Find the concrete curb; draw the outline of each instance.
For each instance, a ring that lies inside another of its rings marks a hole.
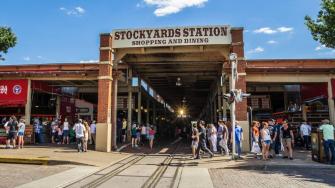
[[[33,164],[44,165],[48,165],[50,158],[42,157],[26,157],[8,156],[1,156],[0,159],[0,163],[7,163],[24,164]]]

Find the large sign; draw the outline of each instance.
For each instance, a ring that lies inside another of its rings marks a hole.
[[[22,105],[26,104],[27,99],[28,81],[26,80],[0,80],[0,106],[11,105]]]
[[[112,48],[122,48],[145,47],[155,47],[172,46],[195,45],[203,45],[226,44],[231,44],[231,30],[230,26],[204,26],[202,27],[182,27],[170,28],[148,29],[136,29],[114,30],[112,34],[113,35],[113,39]]]

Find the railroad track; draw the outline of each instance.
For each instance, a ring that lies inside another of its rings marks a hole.
[[[153,188],[157,186],[166,171],[173,161],[177,155],[175,153],[179,147],[180,143],[179,142],[171,146],[173,151],[170,151],[170,154],[138,154],[132,155],[124,159],[102,169],[94,173],[89,175],[84,178],[62,187],[71,188],[94,188],[98,187],[106,182],[112,178],[119,175],[121,172],[126,171],[130,167],[137,164],[138,162],[147,157],[154,158],[160,158],[165,157],[163,161],[159,164],[156,170],[152,173],[141,187],[142,188]],[[170,187],[173,187],[174,183],[173,183],[177,178],[177,173],[181,171],[178,166],[177,168],[171,182]]]
[[[102,169],[84,178],[71,183],[65,186],[62,187],[67,188],[72,188],[76,187],[76,188],[80,187],[85,188],[92,188],[97,187],[111,178],[135,164],[142,159],[147,155],[141,154],[137,155],[132,155],[120,161]]]

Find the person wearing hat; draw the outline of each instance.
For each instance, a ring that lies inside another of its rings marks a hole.
[[[95,145],[96,139],[96,122],[97,121],[93,120],[90,126],[91,136],[91,144],[94,145]]]
[[[334,126],[329,123],[331,122],[327,119],[323,120],[322,119],[322,124],[319,128],[319,130],[323,131],[324,149],[326,159],[330,164],[335,165],[335,150],[334,133]],[[330,157],[330,153],[331,155],[331,160]]]

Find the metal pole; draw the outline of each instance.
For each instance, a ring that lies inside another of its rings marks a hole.
[[[236,144],[235,141],[235,118],[236,120],[235,113],[235,100],[234,100],[231,105],[231,109],[230,115],[231,113],[232,135],[232,142],[233,140],[232,147],[232,159],[235,159]],[[234,61],[231,61],[231,86],[230,91],[234,91],[235,89],[236,78],[234,77],[236,76],[234,72],[235,72],[236,60],[232,60]]]
[[[132,117],[132,103],[133,105],[132,96],[132,69],[129,69],[128,78],[128,94],[127,107],[128,109],[127,116],[128,114],[127,118],[128,122],[127,123],[127,140],[130,141],[131,141],[131,133]]]

